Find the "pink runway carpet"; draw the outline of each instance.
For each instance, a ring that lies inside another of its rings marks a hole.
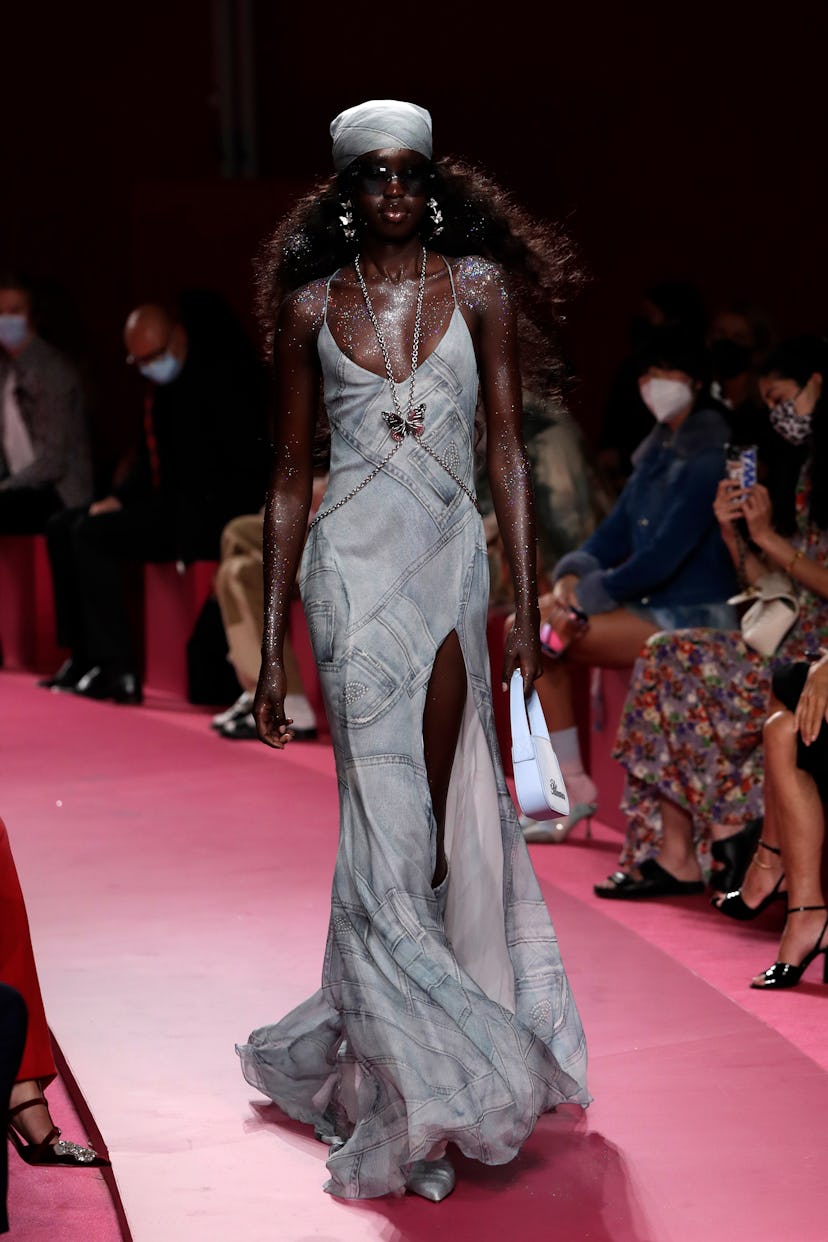
[[[613,868],[618,837],[603,829],[595,840],[532,848],[589,1036],[594,1103],[585,1114],[566,1110],[544,1117],[516,1162],[495,1170],[458,1160],[458,1189],[440,1206],[414,1198],[345,1204],[323,1194],[325,1148],[244,1084],[232,1046],[255,1026],[276,1018],[318,986],[337,833],[336,784],[329,747],[304,743],[279,756],[254,743],[230,743],[209,732],[206,715],[157,698],[141,710],[83,702],[35,688],[30,677],[0,673],[0,799],[26,896],[49,1020],[108,1147],[134,1242],[467,1242],[500,1242],[505,1238],[603,1242],[824,1242],[828,1237],[828,1191],[823,1166],[828,1116],[828,1051],[824,1037],[828,998],[815,973],[796,992],[765,997],[746,988],[750,974],[773,960],[777,926],[731,926],[699,900],[633,906],[594,899],[590,886]],[[53,1233],[62,1242],[92,1238],[68,1218]],[[19,1215],[12,1239],[27,1237]]]

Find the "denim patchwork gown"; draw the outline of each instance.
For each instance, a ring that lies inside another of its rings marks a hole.
[[[328,1191],[352,1199],[402,1191],[412,1161],[439,1157],[450,1140],[468,1156],[493,1165],[511,1160],[529,1135],[539,1114],[564,1101],[587,1104],[585,1040],[551,925],[503,776],[493,724],[487,645],[488,567],[481,518],[466,493],[413,434],[364,488],[331,513],[394,447],[382,413],[392,410],[388,382],[343,355],[325,320],[319,338],[326,404],[332,431],[330,480],[318,523],[309,532],[299,582],[332,729],[340,796],[340,836],[321,989],[278,1023],[256,1030],[239,1050],[245,1078],[292,1116],[346,1139],[330,1150]],[[423,439],[467,486],[473,489],[473,433],[478,381],[473,343],[455,298],[454,314],[438,347],[417,369],[415,403],[425,402]],[[467,703],[451,779],[446,823],[447,885],[433,892],[436,834],[424,758],[422,727],[425,696],[436,652],[453,629],[459,636],[468,675]],[[397,386],[401,406],[407,401],[407,381]]]

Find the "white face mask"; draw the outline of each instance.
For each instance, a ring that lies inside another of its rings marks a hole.
[[[684,381],[659,378],[649,378],[640,385],[642,399],[659,423],[663,423],[692,406],[695,399],[695,393],[692,387]]]

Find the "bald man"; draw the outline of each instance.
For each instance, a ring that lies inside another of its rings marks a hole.
[[[157,304],[142,304],[129,314],[123,331],[127,362],[144,381],[144,431],[124,478],[89,507],[52,518],[46,530],[54,581],[58,639],[72,654],[55,675],[40,683],[54,690],[70,690],[85,697],[130,704],[141,702],[140,654],[134,650],[125,595],[124,568],[127,562],[218,560],[220,533],[231,518],[261,507],[267,457],[264,432],[264,379],[254,351],[234,316],[211,294],[191,294],[177,314]]]

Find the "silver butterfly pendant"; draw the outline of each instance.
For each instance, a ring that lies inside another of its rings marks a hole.
[[[392,438],[396,442],[400,442],[408,435],[421,436],[424,428],[425,405],[422,404],[411,410],[408,416],[401,416],[395,412],[383,412],[382,416],[388,427]]]

